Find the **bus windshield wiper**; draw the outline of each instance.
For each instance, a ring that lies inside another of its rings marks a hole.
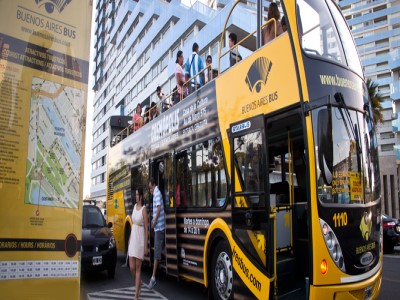
[[[342,93],[338,92],[336,93],[335,93],[334,97],[336,101],[339,105],[339,111],[343,119],[346,130],[349,138],[354,140],[355,141],[358,170],[360,173],[361,169],[361,161],[360,157],[361,151],[357,126],[356,124],[353,124],[348,108],[344,100]],[[348,124],[350,124],[351,128],[351,130],[349,129]],[[344,112],[346,113],[343,113],[343,107],[344,108]]]

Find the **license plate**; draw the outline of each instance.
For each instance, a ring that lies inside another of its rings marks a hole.
[[[93,257],[93,264],[94,266],[99,265],[103,264],[102,263],[102,256],[97,256]]]
[[[370,300],[372,297],[372,293],[373,291],[372,286],[368,286],[370,287],[365,288],[365,300]]]

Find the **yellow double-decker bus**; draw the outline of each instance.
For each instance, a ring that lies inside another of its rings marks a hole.
[[[259,21],[260,27],[233,46],[254,44],[252,53],[197,90],[132,134],[127,127],[130,117],[115,116],[110,119],[110,143],[108,157],[107,219],[112,222],[119,251],[126,251],[131,225],[132,195],[138,186],[147,187],[149,178],[154,177],[165,201],[166,227],[164,268],[168,274],[198,282],[209,288],[211,299],[266,299],[273,298],[298,299],[375,299],[379,293],[382,275],[382,233],[377,143],[368,95],[358,55],[348,27],[337,5],[332,0],[288,0],[280,2],[289,29],[265,45],[261,45],[261,28],[274,21]],[[144,197],[151,209],[151,197],[147,191]],[[219,59],[223,60],[228,52],[219,54]],[[152,262],[153,250],[146,261]]]

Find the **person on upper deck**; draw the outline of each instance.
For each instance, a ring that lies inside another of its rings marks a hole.
[[[177,53],[176,63],[175,76],[177,85],[177,89],[176,93],[174,93],[175,96],[173,101],[173,105],[175,105],[182,99],[187,95],[187,91],[186,87],[184,88],[183,86],[185,82],[185,74],[183,68],[182,68],[184,60],[183,52],[180,49]]]
[[[267,44],[268,43],[278,36],[283,32],[282,26],[280,20],[280,13],[277,4],[274,2],[272,2],[269,7],[268,12],[268,21],[269,21],[267,25],[263,27],[262,31],[262,35],[263,45]],[[276,22],[276,33],[275,30],[275,24]],[[275,22],[271,20],[275,18]]]
[[[210,55],[208,55],[206,59],[206,64],[205,77],[205,81],[206,83],[212,80],[213,78],[212,60],[212,56]]]
[[[156,102],[151,102],[150,110],[149,112],[150,116],[150,120],[152,120],[156,118],[159,114]]]
[[[144,124],[146,124],[151,120],[150,115],[150,107],[148,106],[147,105],[144,113]]]
[[[141,117],[142,111],[141,105],[142,104],[138,103],[136,109],[135,108],[135,113],[132,118],[132,127],[134,131],[137,131],[143,124],[143,120],[142,115]]]
[[[230,58],[230,65],[231,67],[238,62],[242,60],[242,58],[238,51],[238,47],[235,46],[237,42],[237,35],[234,33],[230,33],[229,36],[229,46],[231,49],[229,56]]]
[[[191,80],[189,84],[189,93],[193,92],[199,88],[204,85],[205,80],[203,71],[200,75],[198,73],[204,69],[204,64],[202,59],[199,55],[199,45],[195,42],[192,47],[192,53],[188,58],[186,62],[185,75],[186,81]],[[197,74],[198,74],[195,78],[194,76]]]
[[[287,31],[287,27],[286,20],[285,16],[282,16],[281,21],[282,31],[285,32]]]
[[[161,108],[161,112],[165,112],[167,110],[173,105],[170,104],[169,97],[168,99],[166,98],[164,93],[162,92],[162,88],[159,86],[157,86],[156,93],[159,100],[159,107]]]

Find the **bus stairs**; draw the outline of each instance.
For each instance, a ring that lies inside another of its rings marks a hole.
[[[293,205],[282,205],[277,207],[276,208],[276,251],[276,285],[273,281],[271,288],[271,293],[277,299],[305,299],[306,292],[306,286],[303,274],[305,274],[298,269],[301,266],[299,253],[295,254],[299,249],[295,249],[293,245],[299,246],[298,244],[294,239],[293,230],[297,225],[297,223],[293,224]],[[296,216],[296,208],[294,213]]]
[[[276,295],[273,299],[305,299],[305,284],[300,281],[296,276],[296,262],[291,250],[288,251],[277,253],[277,266],[276,270],[277,274],[277,288]],[[274,295],[274,284],[272,284],[271,290]]]

